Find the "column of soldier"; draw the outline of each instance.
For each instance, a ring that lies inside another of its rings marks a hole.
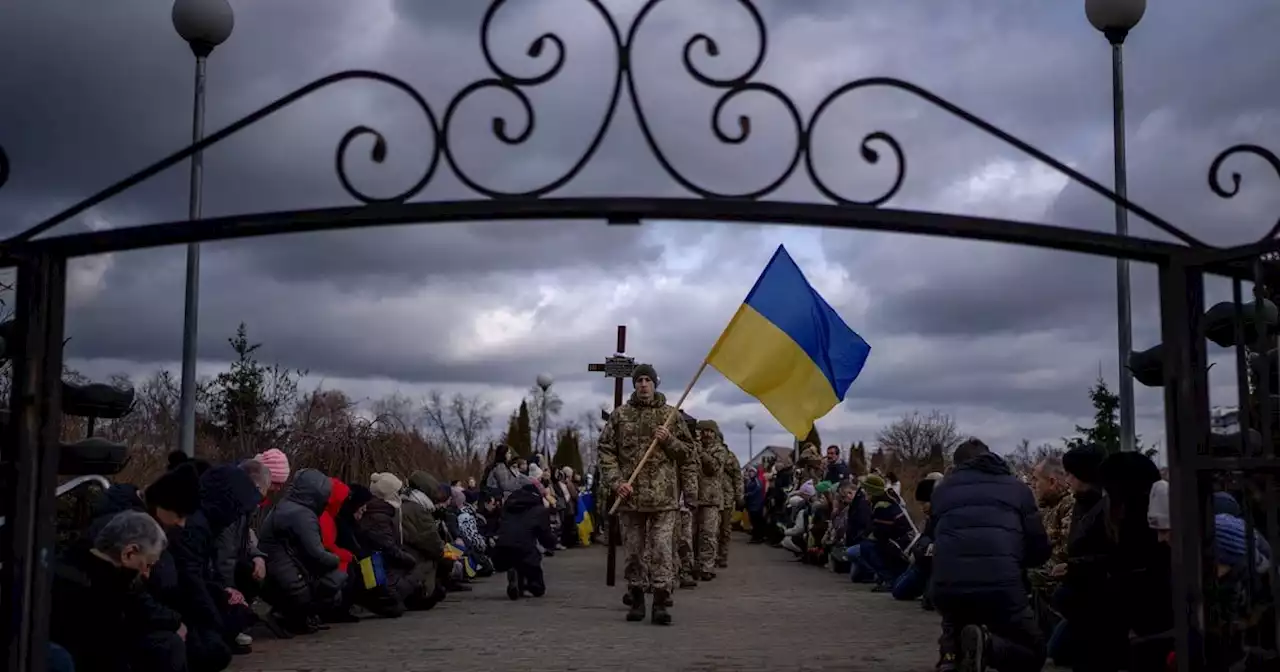
[[[600,436],[598,453],[603,485],[619,499],[618,518],[624,555],[626,621],[641,622],[648,616],[652,624],[671,625],[672,592],[676,587],[688,589],[716,578],[716,570],[727,567],[732,510],[742,505],[743,482],[740,462],[725,444],[715,420],[697,420],[676,410],[657,389],[660,380],[652,364],[639,364],[631,373],[634,390],[629,399],[612,413]],[[644,459],[652,443],[656,448]]]

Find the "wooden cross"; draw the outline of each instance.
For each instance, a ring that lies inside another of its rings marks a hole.
[[[622,406],[625,379],[630,377],[635,365],[634,358],[625,356],[626,340],[626,325],[618,325],[617,330],[617,347],[616,354],[606,358],[605,362],[599,363],[592,363],[588,365],[588,372],[605,372],[606,378],[614,378],[614,409]]]
[[[614,408],[616,409],[622,405],[625,379],[630,377],[635,365],[634,358],[623,355],[626,347],[626,325],[618,325],[617,330],[616,354],[606,358],[603,363],[592,363],[588,365],[588,372],[602,372],[609,378],[614,378]],[[607,517],[608,550],[606,568],[606,584],[614,587],[616,579],[616,550],[620,540],[618,516],[612,515]],[[610,510],[612,499],[611,492],[605,495],[605,507],[601,511]],[[608,414],[602,411],[605,420],[608,421]]]

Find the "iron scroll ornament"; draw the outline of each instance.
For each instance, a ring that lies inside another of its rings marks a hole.
[[[404,92],[419,107],[431,130],[422,137],[431,144],[428,161],[417,180],[401,192],[380,197],[359,189],[347,175],[348,152],[357,140],[372,139],[369,160],[382,164],[391,149],[384,133],[364,124],[348,130],[338,142],[334,164],[340,186],[355,200],[366,205],[405,203],[422,192],[432,181],[443,161],[471,191],[491,199],[537,199],[558,191],[586,168],[606,137],[625,93],[649,150],[665,173],[689,192],[705,199],[759,200],[774,193],[801,169],[815,189],[833,204],[877,207],[893,198],[905,183],[907,160],[900,141],[882,129],[867,133],[859,144],[859,156],[867,165],[879,165],[886,150],[892,157],[893,178],[888,188],[873,198],[860,200],[843,195],[822,176],[813,159],[813,138],[826,113],[837,100],[862,89],[889,88],[912,94],[990,134],[1131,212],[1187,245],[1206,249],[1209,245],[1051,156],[926,89],[898,78],[872,77],[850,81],[827,94],[806,118],[788,95],[774,85],[754,80],[766,61],[768,46],[767,24],[752,0],[736,0],[754,24],[758,48],[749,65],[735,77],[712,77],[697,65],[696,53],[713,60],[721,55],[718,41],[706,33],[696,33],[685,42],[681,59],[686,73],[699,84],[722,91],[711,109],[710,130],[719,143],[738,146],[749,141],[754,129],[750,115],[738,114],[734,130],[727,121],[730,108],[742,95],[762,95],[784,108],[796,141],[777,176],[762,187],[736,192],[722,192],[706,187],[677,168],[664,151],[647,118],[632,67],[639,33],[653,10],[667,0],[646,0],[625,34],[602,0],[581,0],[599,15],[614,43],[616,63],[606,110],[585,150],[568,169],[530,190],[510,191],[487,185],[470,174],[457,159],[458,143],[451,142],[454,121],[467,101],[478,92],[499,90],[518,102],[523,123],[512,124],[508,116],[492,116],[491,131],[505,145],[518,146],[533,138],[538,114],[526,91],[553,81],[565,65],[569,51],[563,39],[550,31],[531,40],[525,55],[536,61],[549,55],[551,62],[535,75],[517,75],[499,63],[491,47],[495,19],[510,0],[491,0],[480,24],[480,49],[492,75],[465,86],[449,100],[441,116],[414,87],[397,77],[369,70],[342,71],[314,81],[44,221],[0,243],[1,248],[28,241],[285,108],[319,90],[350,80],[378,81]],[[1221,152],[1210,165],[1209,186],[1220,197],[1231,198],[1239,192],[1241,175],[1232,172],[1233,187],[1224,188],[1219,176],[1224,161],[1243,152],[1263,158],[1280,174],[1280,157],[1256,145],[1238,145]],[[0,187],[8,179],[9,161],[0,147]],[[1280,220],[1270,234],[1280,233]]]

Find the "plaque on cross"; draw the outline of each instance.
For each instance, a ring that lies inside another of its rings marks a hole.
[[[617,330],[617,353],[606,358],[604,362],[588,364],[588,372],[604,373],[606,377],[614,379],[614,408],[621,406],[624,386],[623,380],[630,377],[636,365],[634,357],[625,356],[626,338],[626,325],[618,325]]]

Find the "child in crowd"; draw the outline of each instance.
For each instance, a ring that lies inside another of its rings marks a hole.
[[[510,600],[517,600],[525,592],[535,597],[540,597],[545,593],[546,587],[541,566],[542,554],[537,547],[540,542],[545,548],[554,548],[557,541],[551,530],[550,510],[534,485],[525,485],[519,490],[512,492],[504,503],[494,547],[490,556],[496,571],[506,571],[508,580],[507,594]]]

